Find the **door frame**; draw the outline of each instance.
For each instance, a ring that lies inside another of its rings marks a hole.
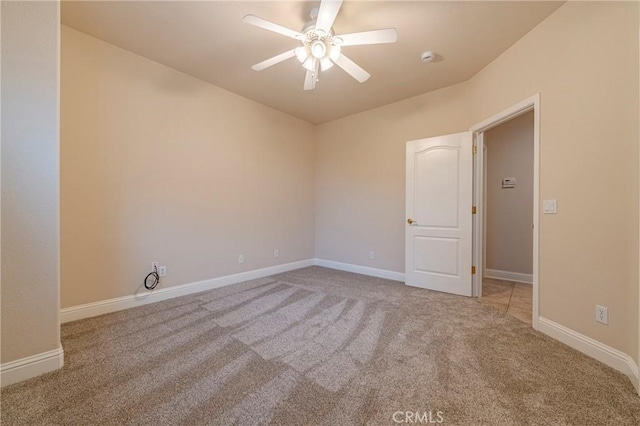
[[[540,92],[475,125],[470,128],[474,135],[477,153],[474,157],[474,182],[473,195],[477,213],[474,217],[473,224],[473,263],[476,267],[476,273],[473,277],[473,294],[476,298],[482,295],[482,277],[484,273],[484,218],[485,206],[483,198],[484,194],[484,185],[485,163],[483,133],[488,130],[530,111],[534,111],[534,136],[533,195],[533,292],[532,327],[538,331],[539,305],[539,212],[540,198],[539,193],[540,165]]]

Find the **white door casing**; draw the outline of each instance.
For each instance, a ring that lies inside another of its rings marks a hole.
[[[534,139],[533,214],[533,294],[532,327],[538,331],[539,311],[539,252],[540,248],[539,237],[539,203],[540,197],[539,193],[540,183],[540,146],[541,96],[539,93],[518,103],[476,125],[472,126],[470,130],[478,135],[478,152],[482,152],[484,144],[483,137],[484,132],[529,111],[534,110]],[[482,224],[485,222],[482,216],[484,208],[483,189],[480,182],[482,182],[485,165],[484,157],[480,155],[475,155],[476,164],[475,177],[477,190],[475,204],[478,209],[476,228],[474,232],[474,262],[477,267],[475,296],[482,296],[482,273],[481,268],[484,262],[484,236]]]
[[[405,280],[407,285],[472,297],[472,211],[473,189],[473,155],[472,150],[473,140],[471,132],[460,133],[408,142],[406,150],[406,185]]]

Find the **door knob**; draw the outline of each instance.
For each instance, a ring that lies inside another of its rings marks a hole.
[[[415,221],[413,219],[409,218],[408,220],[407,218],[407,222],[409,225],[413,225],[414,222],[415,224]]]

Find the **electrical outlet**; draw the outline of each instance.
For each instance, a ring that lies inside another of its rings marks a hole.
[[[240,254],[238,257],[238,262],[239,264],[243,264],[244,262],[244,255]]]
[[[279,251],[278,249],[274,249],[273,256],[275,258],[279,257]]]
[[[160,266],[158,269],[158,274],[161,278],[162,277],[166,276],[166,266]]]
[[[370,251],[369,253],[369,257],[370,259],[374,259],[375,258],[375,254],[374,251]]]
[[[159,267],[159,262],[152,262],[151,270],[152,272],[157,271],[158,271]]]
[[[596,310],[596,319],[595,317],[596,322],[598,322],[603,324],[608,325],[608,308],[603,306],[598,305],[597,304],[595,308]]]

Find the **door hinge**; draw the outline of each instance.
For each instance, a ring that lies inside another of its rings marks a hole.
[[[472,150],[472,152],[474,155],[477,154],[477,145],[473,145]]]
[[[476,274],[476,268],[477,267],[473,266],[472,265],[471,270],[472,275],[475,274]]]
[[[472,206],[472,214],[476,214],[477,213],[477,209],[476,206]]]

